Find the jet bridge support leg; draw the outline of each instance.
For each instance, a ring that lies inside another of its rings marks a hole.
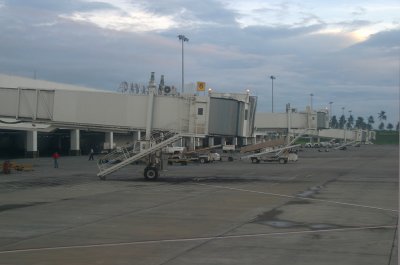
[[[36,158],[38,155],[37,136],[37,131],[27,131],[26,140],[26,157],[31,158]]]
[[[75,130],[71,130],[70,135],[70,155],[73,156],[78,156],[81,154],[80,145],[80,130],[78,129],[73,129]]]
[[[214,146],[214,137],[209,137],[208,140],[208,146],[211,147],[209,146]]]
[[[106,151],[111,152],[113,149],[114,143],[113,138],[114,140],[113,136],[113,132],[106,132],[105,135],[105,142],[108,143],[109,143],[108,148],[108,150]]]

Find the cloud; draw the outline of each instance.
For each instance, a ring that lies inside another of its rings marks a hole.
[[[261,6],[250,1],[244,11],[219,1],[163,1],[155,3],[151,1],[137,1],[133,2],[118,0],[104,2],[82,1],[37,1],[38,6],[26,1],[6,1],[0,12],[0,33],[2,37],[0,44],[0,72],[32,77],[35,70],[39,78],[115,91],[122,81],[146,84],[152,71],[156,71],[156,78],[164,73],[167,84],[180,87],[181,73],[181,45],[176,35],[184,34],[191,40],[185,44],[185,80],[189,83],[204,81],[217,92],[242,92],[248,89],[259,98],[258,111],[270,111],[271,85],[270,74],[277,77],[274,83],[276,111],[284,111],[286,102],[301,110],[310,102],[310,93],[314,93],[314,105],[323,107],[334,100],[334,107],[339,111],[341,106],[351,107],[356,115],[366,116],[384,109],[394,121],[398,120],[398,75],[399,27],[377,32],[365,40],[357,39],[352,32],[375,25],[372,19],[366,18],[362,12],[353,19],[339,19],[332,23],[328,17],[314,9],[306,10],[300,4]],[[239,23],[241,18],[252,15],[248,10],[257,10],[259,17],[266,13],[284,17],[284,10],[289,11],[287,21],[278,25],[274,22],[265,24],[269,20],[261,20],[245,26]],[[149,24],[165,26],[144,27]],[[349,8],[349,13],[357,9]],[[248,2],[235,2],[244,5]],[[101,20],[109,16],[108,20]]]
[[[3,0],[5,6],[12,8],[24,9],[39,10],[50,12],[59,12],[57,13],[66,12],[72,12],[79,11],[84,12],[97,10],[110,9],[116,9],[113,5],[106,2],[98,1],[85,1],[77,0],[73,1],[67,0],[56,0],[58,1],[50,0],[36,0],[32,1],[20,0]]]
[[[388,30],[379,32],[370,36],[367,40],[361,43],[357,44],[353,46],[354,49],[370,47],[385,49],[393,50],[397,49],[398,51],[400,48],[400,26],[396,29]]]

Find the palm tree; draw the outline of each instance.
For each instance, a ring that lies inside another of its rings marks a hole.
[[[387,119],[386,112],[382,110],[379,114],[378,112],[378,117],[379,121],[385,121]]]
[[[350,115],[347,120],[347,129],[353,128],[352,127],[354,123],[354,119],[352,115]]]
[[[355,127],[358,129],[362,129],[364,124],[365,124],[364,119],[362,117],[358,117],[355,123]]]
[[[372,124],[374,124],[374,119],[372,115],[368,117],[368,129],[371,130],[372,128]]]
[[[346,122],[346,119],[344,115],[342,115],[339,120],[339,124],[338,124],[340,129],[343,129]]]
[[[332,115],[331,122],[331,128],[338,128],[338,123],[336,115],[334,115],[333,117]]]

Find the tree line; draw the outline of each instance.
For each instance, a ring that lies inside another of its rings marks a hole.
[[[340,116],[339,121],[336,116],[337,115],[332,116],[330,124],[331,128],[342,129],[346,128],[349,129],[355,128],[356,129],[366,129],[371,130],[373,129],[373,125],[375,122],[374,116],[370,115],[365,121],[363,117],[359,117],[355,120],[354,121],[354,117],[350,114],[347,120],[344,114]],[[382,110],[378,114],[377,118],[379,121],[378,129],[380,130],[384,130],[385,128],[385,123],[384,123],[387,119],[386,112]],[[389,130],[393,130],[394,127],[392,123],[388,123],[387,125],[386,123],[386,129]],[[399,132],[399,122],[398,122],[395,129]]]

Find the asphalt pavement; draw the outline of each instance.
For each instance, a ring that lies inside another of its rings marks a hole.
[[[12,171],[10,175],[0,174],[0,265],[93,264],[177,265],[198,264],[239,264],[358,265],[397,264],[398,254],[399,151],[398,146],[363,145],[345,150],[332,150],[304,149],[299,153],[299,161],[286,164],[271,162],[252,164],[248,159],[205,164],[173,165],[164,170],[157,181],[145,181],[143,177],[144,165],[130,165],[111,175],[104,181],[98,179],[96,161],[88,161],[88,157],[60,157],[59,168],[54,168],[51,157],[11,160],[18,164],[32,165],[32,171]]]

